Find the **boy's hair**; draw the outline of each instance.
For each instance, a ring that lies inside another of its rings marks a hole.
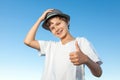
[[[50,29],[49,30],[50,23],[50,19],[53,18],[60,18],[58,19],[62,20],[68,24],[68,30],[69,28],[69,22],[67,18],[57,15],[58,16],[51,17],[51,18],[47,20],[46,25],[47,26],[48,26],[49,31]]]

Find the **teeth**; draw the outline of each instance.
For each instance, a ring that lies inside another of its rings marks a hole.
[[[56,33],[59,34],[63,31],[61,30],[60,30]]]

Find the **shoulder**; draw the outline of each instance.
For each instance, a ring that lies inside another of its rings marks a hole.
[[[75,39],[79,42],[89,42],[87,38],[83,37],[78,37]]]
[[[43,40],[38,40],[39,44],[43,44],[50,45],[55,45],[59,43],[60,42],[54,41],[50,41],[52,40],[47,41]]]
[[[91,44],[89,40],[87,38],[83,37],[77,37],[76,40],[78,42],[79,46],[84,47],[91,46]]]
[[[49,53],[46,51],[48,51],[56,47],[56,44],[59,42],[51,41],[39,40],[38,41],[40,48],[41,53]]]

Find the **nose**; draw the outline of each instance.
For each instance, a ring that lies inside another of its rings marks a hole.
[[[56,26],[55,29],[56,32],[60,29]]]

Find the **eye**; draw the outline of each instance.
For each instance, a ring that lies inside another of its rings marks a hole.
[[[54,30],[56,28],[54,27],[50,27],[50,30]]]

